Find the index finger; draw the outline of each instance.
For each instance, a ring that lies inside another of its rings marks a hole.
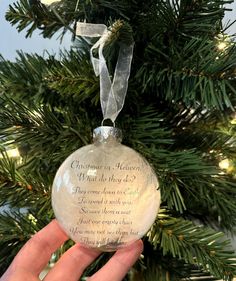
[[[107,263],[98,271],[92,276],[86,280],[90,281],[94,281],[107,280],[118,281],[122,280],[127,273],[130,268],[136,261],[139,257],[143,249],[143,244],[141,240],[137,240],[139,241],[136,241],[132,244],[124,248],[119,249]]]
[[[69,238],[65,233],[60,227],[57,221],[54,220],[45,227],[33,236],[23,247],[14,259],[10,269],[14,270],[19,268],[26,269],[37,276],[44,268],[47,264],[50,259],[52,254]]]

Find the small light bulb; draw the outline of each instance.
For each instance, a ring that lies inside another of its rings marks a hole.
[[[222,51],[223,50],[227,47],[227,44],[224,42],[220,42],[218,45],[218,49]]]
[[[227,159],[223,159],[223,160],[219,162],[219,166],[221,169],[225,169],[225,170],[229,169],[230,163],[229,159],[225,158]]]
[[[232,120],[229,122],[234,125],[236,124],[236,115],[235,113],[232,117]]]
[[[16,148],[8,150],[7,149],[7,154],[9,158],[18,157],[20,157],[20,154],[18,149]]]
[[[29,221],[30,220],[32,224],[36,225],[37,223],[37,219],[31,214],[29,214],[28,217]]]

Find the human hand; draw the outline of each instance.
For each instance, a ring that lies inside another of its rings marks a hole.
[[[6,272],[1,278],[0,281],[39,281],[39,274],[45,267],[50,259],[52,254],[69,238],[60,227],[56,220],[54,220],[32,237],[18,253]],[[96,259],[101,253],[97,250],[85,248],[79,244],[76,244],[65,252],[55,265],[49,272],[44,279],[44,281],[78,281],[86,267]],[[138,258],[142,251],[143,245],[141,240],[139,240],[125,248],[119,249],[103,267],[92,276],[86,279],[90,281],[121,281],[128,271]]]

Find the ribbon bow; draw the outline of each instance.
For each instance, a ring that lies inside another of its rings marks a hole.
[[[112,33],[112,26],[110,32],[106,25],[100,24],[94,24],[78,22],[76,30],[76,35],[91,37],[101,37],[92,47],[90,51],[90,56],[94,71],[96,76],[100,76],[100,98],[101,106],[103,114],[103,120],[110,119],[114,124],[117,117],[120,111],[122,110],[128,86],[128,81],[130,74],[131,64],[133,53],[133,49],[134,45],[133,43],[129,45],[121,44],[120,47],[118,57],[114,74],[113,81],[111,80],[106,62],[103,53],[103,49],[107,41]],[[93,51],[98,49],[98,58],[94,58]]]

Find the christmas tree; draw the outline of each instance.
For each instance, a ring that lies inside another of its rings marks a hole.
[[[0,174],[0,206],[8,206],[11,211],[0,213],[0,274],[4,272],[18,251],[31,236],[54,218],[51,203],[51,188],[54,176],[61,163],[75,150],[92,142],[91,132],[101,124],[102,116],[99,100],[99,77],[95,76],[90,59],[90,49],[96,41],[76,35],[76,22],[86,22],[113,26],[110,39],[103,49],[110,72],[114,71],[119,46],[133,40],[135,44],[126,102],[115,124],[125,132],[123,143],[138,151],[152,164],[159,179],[162,201],[161,208],[152,227],[144,238],[144,252],[125,280],[141,281],[162,280],[180,280],[190,278],[197,280],[231,280],[236,274],[235,255],[226,234],[233,233],[236,222],[236,196],[235,161],[236,129],[235,125],[236,87],[235,77],[236,47],[233,36],[227,32],[229,26],[223,26],[222,22],[226,9],[225,5],[234,2],[230,0],[199,1],[189,0],[84,1],[70,0],[55,1],[19,0],[9,7],[6,18],[19,31],[26,30],[26,36],[30,36],[39,28],[43,37],[50,38],[57,35],[61,41],[65,33],[71,33],[72,49],[61,52],[60,58],[50,55],[46,57],[19,52],[15,63],[1,57],[0,68],[0,125],[1,145]],[[84,272],[84,277],[89,276],[106,262],[111,254],[105,253]],[[51,263],[55,262],[73,242],[70,241],[54,254]],[[20,152],[20,157],[12,157],[9,152],[16,149]]]

